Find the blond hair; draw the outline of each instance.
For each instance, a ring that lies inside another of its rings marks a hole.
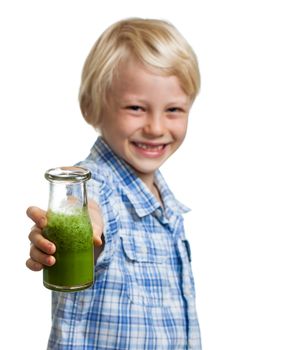
[[[79,95],[79,100],[81,111],[86,121],[97,129],[101,125],[102,107],[106,100],[106,95],[111,85],[114,74],[120,62],[125,59],[130,55],[137,59],[148,68],[158,72],[158,74],[166,76],[174,75],[178,78],[182,89],[193,101],[198,93],[200,86],[200,75],[196,56],[191,47],[183,37],[171,23],[162,20],[133,18],[122,20],[110,26],[100,37],[92,48],[85,62],[82,73]]]

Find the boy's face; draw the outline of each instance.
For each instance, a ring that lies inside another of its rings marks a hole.
[[[137,174],[147,185],[152,186],[154,173],[164,162],[170,156],[176,151],[183,141],[186,134],[189,110],[191,105],[191,101],[181,88],[176,76],[163,76],[150,72],[140,63],[132,59],[120,64],[118,71],[113,80],[108,96],[108,102],[103,111],[103,117],[101,127],[102,136],[118,156],[122,158],[133,167]]]

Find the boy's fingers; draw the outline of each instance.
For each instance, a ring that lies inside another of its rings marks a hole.
[[[39,263],[34,261],[30,258],[26,261],[26,265],[30,270],[35,271],[41,271],[43,269],[43,265]]]
[[[46,211],[43,210],[35,206],[31,206],[27,209],[26,213],[29,218],[35,222],[38,227],[43,228],[47,225]]]
[[[51,255],[46,254],[41,251],[33,245],[31,245],[30,253],[30,257],[32,261],[38,263],[38,264],[48,266],[52,266],[55,262],[55,258]],[[32,262],[28,262],[31,264],[32,264]]]
[[[56,249],[55,245],[50,241],[43,237],[42,232],[42,231],[37,225],[33,226],[30,233],[28,237],[32,244],[34,246],[38,249],[47,254],[51,254],[50,255],[55,253]]]

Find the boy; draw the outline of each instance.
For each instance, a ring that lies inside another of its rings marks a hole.
[[[130,349],[134,350],[201,349],[199,329],[195,306],[195,292],[190,263],[190,249],[184,233],[182,214],[188,210],[175,199],[158,169],[181,145],[186,133],[190,108],[199,89],[199,72],[196,57],[189,45],[173,26],[166,22],[158,20],[128,19],[114,24],[105,31],[93,47],[84,65],[79,98],[82,113],[87,122],[100,130],[101,134],[94,145],[88,158],[78,164],[92,171],[92,179],[88,184],[88,192],[90,199],[90,210],[96,245],[95,282],[92,288],[77,293],[66,293],[52,292],[52,327],[47,349]],[[35,206],[27,209],[28,216],[36,223],[29,236],[32,244],[27,266],[34,271],[42,269],[43,265],[52,266],[56,260],[53,256],[56,247],[42,236],[41,231],[46,223],[45,212]]]

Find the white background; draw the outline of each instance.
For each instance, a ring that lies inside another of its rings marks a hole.
[[[43,173],[47,168],[73,163],[86,157],[96,137],[95,131],[83,121],[78,106],[77,97],[82,65],[93,43],[107,26],[119,19],[132,16],[161,18],[171,21],[189,41],[198,55],[202,78],[202,90],[192,110],[187,139],[182,147],[163,168],[164,174],[178,198],[193,209],[186,217],[187,234],[191,244],[199,314],[204,350],[289,350],[290,304],[290,267],[289,246],[290,172],[289,161],[290,139],[289,113],[290,51],[289,44],[290,16],[286,0],[254,0],[142,1],[65,1],[9,0],[0,4],[0,34],[1,38],[0,73],[1,211],[1,330],[0,349],[45,349],[50,325],[50,292],[42,286],[42,274],[29,272],[25,267],[29,249],[28,234],[32,223],[26,218],[25,211],[28,205],[34,204],[46,208],[48,189]]]

